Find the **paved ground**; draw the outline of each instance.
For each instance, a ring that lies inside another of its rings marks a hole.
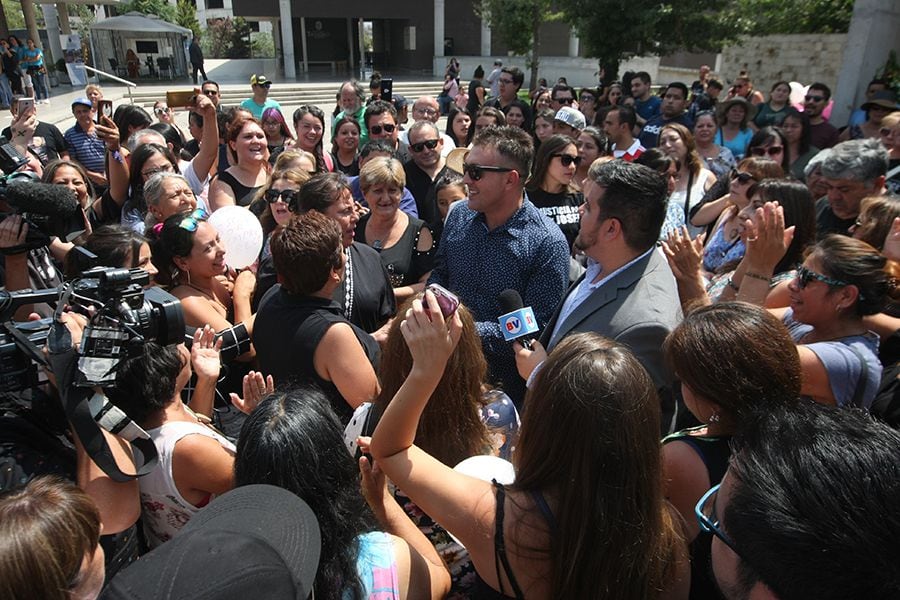
[[[77,97],[84,95],[83,88],[74,88],[66,83],[51,89],[50,105],[42,104],[36,106],[39,120],[56,124],[63,133],[75,123],[71,110],[71,102]],[[186,80],[166,83],[141,84],[138,89],[144,94],[152,90],[158,98],[164,99],[166,90],[177,89],[187,89],[191,87],[190,82]],[[123,101],[128,103],[128,92],[126,86],[103,84],[104,97],[113,100],[114,107]],[[325,135],[325,148],[330,150],[330,118],[334,105],[319,104],[320,108],[324,111],[329,120]],[[187,110],[177,110],[176,121],[187,136]],[[290,121],[290,116],[301,103],[282,102],[281,106],[286,117]],[[223,88],[230,90],[247,89],[247,97],[250,96],[249,84],[235,82],[230,84],[222,84]],[[0,130],[10,125],[12,118],[9,111],[0,111]],[[290,82],[291,87],[304,87],[304,82]],[[442,116],[438,126],[443,130],[446,121]],[[330,78],[324,78],[314,83],[319,84],[329,82]],[[334,80],[336,92],[341,80]]]

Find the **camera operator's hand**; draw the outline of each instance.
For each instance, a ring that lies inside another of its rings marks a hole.
[[[60,315],[59,322],[65,325],[69,331],[72,339],[73,347],[78,348],[80,345],[84,330],[87,326],[88,322],[88,318],[84,315],[73,312],[64,312]]]
[[[219,375],[221,365],[220,356],[220,350],[222,343],[222,338],[216,339],[214,329],[208,325],[195,330],[191,350],[191,365],[198,378],[217,380]]]
[[[8,215],[0,224],[0,249],[12,248],[23,245],[26,239],[29,227],[21,215]]]

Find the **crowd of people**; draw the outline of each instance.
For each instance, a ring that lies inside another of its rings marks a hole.
[[[22,393],[4,392],[0,435],[0,598],[224,598],[249,593],[275,598],[894,598],[900,594],[900,462],[900,195],[900,109],[887,81],[872,80],[862,110],[842,129],[828,121],[829,88],[813,82],[801,107],[790,106],[790,84],[776,81],[767,100],[744,72],[726,86],[705,68],[691,85],[671,81],[656,93],[646,72],[578,90],[562,80],[525,93],[523,71],[497,61],[487,77],[480,65],[466,86],[453,59],[439,96],[389,97],[380,77],[340,84],[332,114],[307,104],[286,116],[262,74],[250,77],[252,95],[237,106],[223,106],[218,83],[205,79],[190,102],[187,132],[161,98],[150,113],[127,103],[104,115],[102,90],[92,85],[71,104],[76,123],[63,134],[11,92],[9,139],[35,180],[69,189],[84,218],[79,230],[61,240],[18,213],[0,221],[5,291],[52,288],[97,266],[140,270],[180,302],[186,344],[146,342],[118,363],[113,382],[90,398],[98,419],[113,409],[130,425],[100,431],[106,452],[80,438],[59,407],[56,372]],[[218,210],[262,231],[262,242],[250,267],[234,268],[227,232],[216,228]],[[94,313],[35,304],[17,307],[17,322],[51,316],[77,350]],[[516,291],[540,328],[534,339],[511,338],[509,291]],[[159,463],[140,478],[131,444],[135,430],[152,442]],[[454,468],[474,457],[509,468],[515,478]]]

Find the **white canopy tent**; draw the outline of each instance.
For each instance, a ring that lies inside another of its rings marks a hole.
[[[97,22],[90,26],[92,49],[95,62],[95,67],[105,71],[111,68],[110,59],[115,60],[123,68],[126,64],[126,54],[130,48],[141,60],[141,75],[159,76],[158,60],[168,58],[171,66],[169,76],[179,77],[188,75],[186,48],[192,36],[191,30],[163,20],[154,15],[146,15],[136,12],[130,12],[124,15],[113,17]],[[152,68],[147,68],[147,59],[151,60]]]

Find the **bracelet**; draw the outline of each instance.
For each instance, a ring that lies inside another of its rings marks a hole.
[[[736,285],[733,281],[732,277],[730,276],[726,279],[726,283],[727,287],[731,288],[735,293],[739,293],[739,286]]]
[[[744,274],[745,277],[749,277],[755,279],[767,282],[767,283],[771,283],[771,278],[760,274],[754,273],[750,271],[746,271]]]

